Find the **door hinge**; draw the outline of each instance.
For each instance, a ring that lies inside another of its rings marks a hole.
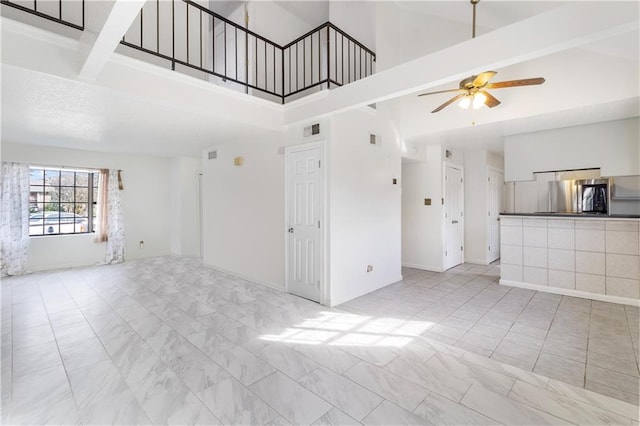
[[[318,163],[318,167],[321,168],[321,160],[319,160]]]
[[[442,198],[441,201],[442,205],[444,205],[444,198]]]
[[[445,256],[448,256],[448,254],[446,250],[445,252]]]
[[[491,182],[491,180],[489,176],[488,178],[488,182]]]
[[[463,217],[463,212],[461,212],[461,217]]]
[[[317,222],[318,228],[320,228],[320,221]]]
[[[447,218],[447,213],[445,213],[445,218]]]
[[[461,251],[463,251],[463,246],[461,246]]]
[[[491,246],[488,246],[488,251],[491,251]]]
[[[461,178],[461,184],[463,182],[463,178]]]

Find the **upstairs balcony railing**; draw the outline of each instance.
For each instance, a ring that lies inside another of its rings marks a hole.
[[[190,0],[152,1],[146,3],[121,42],[125,46],[154,56],[169,63],[173,70],[179,69],[183,72],[281,103],[310,93],[323,87],[337,87],[371,75],[375,67],[375,53],[329,22],[323,24],[288,44],[282,46]]]
[[[85,0],[70,1],[66,0],[0,0],[0,4],[11,7],[48,20],[59,23],[78,30],[83,31],[85,23]]]

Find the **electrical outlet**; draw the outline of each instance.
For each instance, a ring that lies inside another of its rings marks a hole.
[[[372,265],[368,265],[367,268],[367,272],[372,272],[373,268],[373,267]]]
[[[142,240],[139,241],[139,246],[140,250],[143,250],[144,248],[144,241]]]

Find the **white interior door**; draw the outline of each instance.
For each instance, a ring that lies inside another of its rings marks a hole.
[[[488,251],[487,260],[489,263],[497,260],[500,256],[500,230],[499,215],[503,208],[502,203],[503,197],[504,177],[503,173],[496,170],[488,169]]]
[[[463,174],[462,169],[447,165],[445,169],[444,212],[445,210],[445,245],[444,270],[449,269],[462,263],[463,259],[464,223],[463,222],[463,202],[464,198],[463,185]]]
[[[321,224],[323,208],[322,200],[323,194],[323,182],[321,164],[321,147],[317,143],[309,146],[296,147],[287,151],[287,221],[286,256],[287,260],[286,273],[287,290],[291,293],[320,303],[321,295],[322,248]]]

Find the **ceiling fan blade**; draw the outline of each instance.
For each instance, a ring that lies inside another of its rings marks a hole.
[[[491,94],[484,90],[479,90],[479,93],[482,93],[485,97],[486,95],[485,105],[486,105],[490,108],[492,108],[498,106],[501,102]]]
[[[449,105],[453,103],[459,99],[467,95],[465,94],[467,93],[462,93],[455,96],[432,111],[431,113],[435,113],[438,112]]]
[[[545,79],[541,77],[537,78],[534,78],[515,80],[498,82],[494,83],[490,83],[485,86],[485,88],[490,89],[504,88],[522,86],[535,85],[539,85],[545,83]]]
[[[475,87],[482,87],[486,85],[491,78],[495,76],[498,73],[494,71],[487,71],[479,74],[475,77],[472,83]]]
[[[418,95],[418,96],[422,96],[435,94],[451,92],[456,92],[462,90],[457,88],[455,89],[450,89],[438,91],[423,93]]]

